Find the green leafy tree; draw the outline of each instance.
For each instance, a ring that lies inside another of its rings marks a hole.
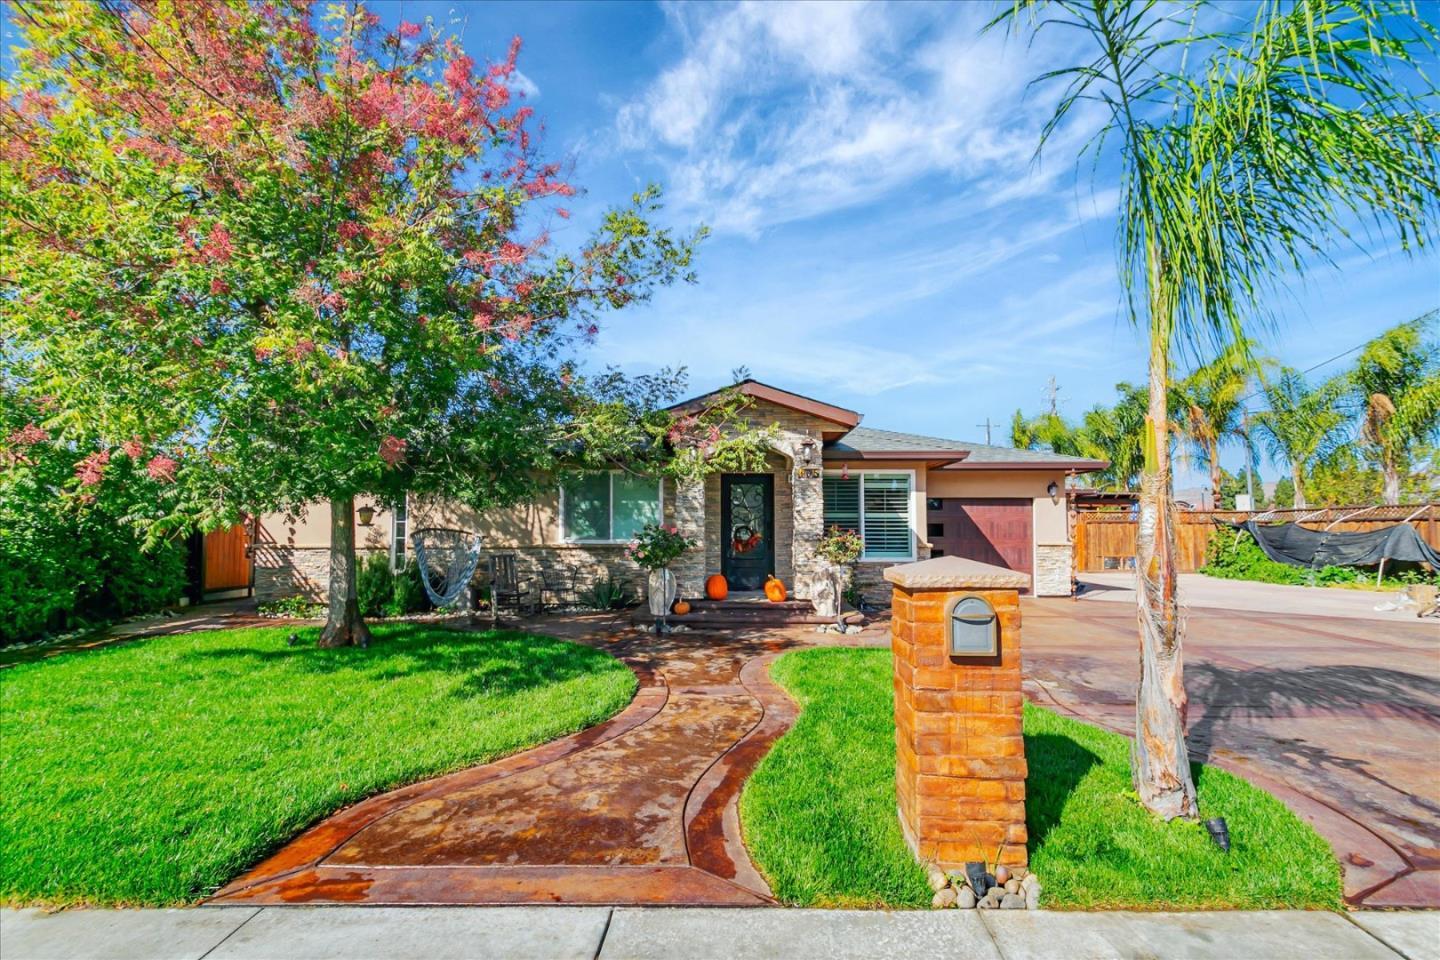
[[[1183,634],[1178,596],[1168,408],[1175,352],[1235,344],[1266,317],[1259,305],[1285,280],[1325,258],[1330,237],[1362,237],[1349,228],[1357,217],[1369,223],[1366,239],[1395,235],[1407,250],[1432,236],[1440,195],[1440,148],[1435,89],[1415,66],[1430,54],[1431,28],[1411,4],[1336,0],[1258,4],[1250,27],[1228,34],[1195,34],[1197,6],[1108,0],[1019,0],[997,19],[1041,31],[1061,28],[1083,42],[1076,62],[1058,64],[1036,79],[1065,85],[1042,137],[1047,142],[1078,106],[1095,107],[1103,117],[1101,131],[1087,144],[1100,170],[1102,159],[1116,161],[1120,170],[1119,267],[1135,324],[1144,332],[1149,350],[1148,404],[1136,547],[1141,665],[1133,762],[1136,790],[1146,807],[1164,818],[1198,815],[1184,732]]]
[[[113,450],[126,443],[160,490],[134,519],[157,539],[174,530],[228,523],[243,511],[292,510],[327,500],[332,509],[329,612],[321,643],[336,646],[369,640],[357,603],[353,505],[359,493],[396,503],[406,492],[444,495],[484,509],[523,499],[545,471],[623,460],[660,470],[693,470],[726,445],[712,433],[724,405],[678,424],[660,408],[680,378],[582,377],[574,360],[596,334],[601,313],[644,300],[656,286],[689,279],[695,235],[678,237],[653,225],[660,197],[653,187],[608,213],[576,250],[557,250],[551,230],[569,217],[564,171],[541,155],[532,110],[512,92],[518,38],[489,66],[475,65],[455,37],[429,24],[403,22],[391,32],[361,3],[316,8],[296,0],[263,3],[47,2],[15,2],[10,19],[23,40],[3,85],[5,136],[0,144],[0,255],[10,293],[0,300],[0,363],[17,390],[53,405],[40,427],[58,438],[97,437],[101,448],[77,464],[68,493],[87,496],[114,478]]]
[[[1346,417],[1340,407],[1340,401],[1348,385],[1347,377],[1335,377],[1312,388],[1301,373],[1283,366],[1276,376],[1267,378],[1262,390],[1266,408],[1250,416],[1251,434],[1265,446],[1273,461],[1286,463],[1291,470],[1287,485],[1287,500],[1296,510],[1307,507],[1305,475],[1310,465],[1329,454],[1342,441]],[[1277,487],[1276,504],[1283,502]]]
[[[1365,345],[1349,378],[1361,411],[1360,439],[1364,450],[1378,466],[1383,478],[1382,496],[1386,504],[1400,504],[1404,479],[1423,448],[1440,440],[1440,341],[1435,338],[1440,311],[1435,311],[1390,329]]]
[[[1293,478],[1286,476],[1280,478],[1275,484],[1273,506],[1278,509],[1285,509],[1293,507],[1297,494]]]

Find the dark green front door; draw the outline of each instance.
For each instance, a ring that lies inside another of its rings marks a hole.
[[[749,591],[762,589],[766,576],[775,572],[773,476],[768,474],[724,474],[721,480],[722,571],[731,590]]]

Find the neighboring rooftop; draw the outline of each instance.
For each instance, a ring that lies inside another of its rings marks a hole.
[[[974,469],[1004,467],[1015,469],[1061,469],[1082,471],[1101,470],[1108,465],[1105,461],[1080,458],[1043,451],[1014,448],[858,426],[842,437],[824,448],[824,460],[831,461],[850,459],[905,459],[948,460],[943,469]]]

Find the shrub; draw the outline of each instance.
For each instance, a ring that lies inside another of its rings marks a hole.
[[[643,568],[651,571],[660,569],[677,559],[689,549],[697,545],[697,541],[683,536],[675,525],[663,525],[647,523],[627,548],[627,556]]]
[[[633,604],[636,598],[624,582],[608,577],[604,580],[596,582],[581,592],[580,599],[582,607],[598,610],[622,609]]]
[[[357,574],[357,595],[359,610],[362,617],[375,618],[385,615],[384,610],[393,600],[395,589],[395,578],[388,555],[381,553],[372,553],[366,557]]]
[[[423,587],[418,566],[413,560],[407,560],[398,573],[392,570],[389,557],[382,553],[369,554],[357,574],[357,595],[361,615],[366,618],[395,617],[431,610],[433,606]]]
[[[261,603],[258,607],[259,616],[270,618],[318,619],[325,616],[327,608],[325,604],[318,603],[300,595],[292,595]]]
[[[186,548],[181,540],[165,540],[146,550],[137,530],[121,520],[130,513],[133,500],[145,495],[131,477],[119,475],[103,500],[95,504],[59,493],[71,476],[75,452],[35,446],[28,451],[26,463],[12,463],[0,471],[0,633],[0,645],[30,641],[49,633],[71,630],[92,623],[156,610],[178,601],[186,585]]]
[[[395,575],[390,599],[385,608],[385,615],[394,617],[431,610],[434,606],[424,588],[418,563],[413,560],[407,560],[399,572]]]

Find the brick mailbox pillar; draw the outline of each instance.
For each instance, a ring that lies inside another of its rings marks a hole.
[[[1027,866],[1025,798],[1026,765],[1022,727],[1022,711],[1019,588],[1030,586],[1027,575],[976,561],[947,556],[886,569],[884,577],[893,584],[892,631],[899,815],[908,844],[918,857],[950,870],[976,860],[1013,866]],[[986,643],[987,610],[993,610],[995,652],[974,653]]]

